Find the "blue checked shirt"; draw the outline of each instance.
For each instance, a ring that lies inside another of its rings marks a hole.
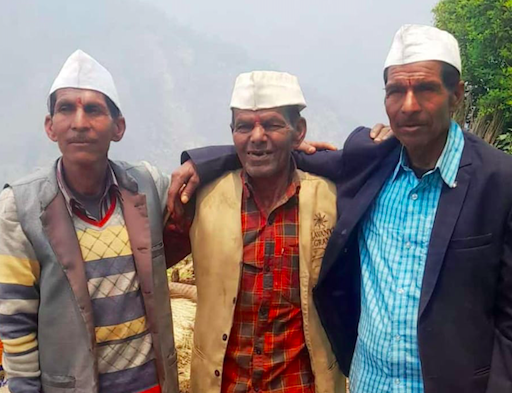
[[[464,144],[463,132],[456,122],[452,122],[445,147],[434,169],[428,172],[418,179],[407,163],[407,156],[403,148],[399,162],[365,217],[360,228],[359,237],[359,246],[361,261],[361,316],[358,329],[358,337],[350,377],[352,393],[381,393],[386,392],[423,393],[424,389],[418,348],[417,323],[423,275],[432,230],[443,183],[450,187],[456,187],[456,178]]]

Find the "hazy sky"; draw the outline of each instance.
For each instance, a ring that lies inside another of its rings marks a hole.
[[[203,145],[231,143],[229,101],[236,74],[257,69],[272,69],[289,72],[298,76],[309,106],[304,112],[309,124],[309,139],[330,141],[341,147],[349,132],[356,126],[387,122],[383,104],[382,67],[395,32],[404,23],[433,24],[432,10],[437,0],[342,1],[320,0],[305,2],[294,0],[92,0],[77,2],[66,0],[0,0],[0,50],[2,54],[0,96],[0,180],[13,179],[55,159],[59,153],[56,145],[48,140],[43,130],[47,93],[53,79],[69,54],[78,48],[85,50],[107,67],[114,75],[128,124],[127,136],[111,150],[111,157],[134,161],[146,159],[168,171],[176,166],[182,150]]]
[[[199,32],[208,34],[241,47],[254,59],[266,64],[273,64],[276,69],[288,71],[297,75],[306,93],[313,88],[340,106],[340,111],[348,123],[347,130],[361,124],[369,125],[386,120],[383,104],[382,66],[394,34],[403,23],[433,24],[433,16],[431,12],[437,0],[389,0],[385,1],[371,0],[350,1],[342,0],[320,0],[310,1],[284,0],[261,0],[255,1],[233,0],[202,1],[194,0],[141,0],[159,4],[178,22]],[[316,102],[309,101],[309,107],[314,108]]]

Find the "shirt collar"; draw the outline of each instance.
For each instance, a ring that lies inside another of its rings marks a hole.
[[[57,166],[57,180],[58,186],[64,197],[68,211],[71,216],[73,215],[73,206],[77,207],[81,210],[85,210],[85,209],[77,198],[71,189],[67,184],[65,180],[64,173],[63,161],[61,156],[58,161]],[[103,195],[101,196],[100,200],[102,200],[110,195],[110,192],[120,193],[118,183],[114,172],[110,164],[110,161],[108,161],[107,169],[106,184]]]
[[[443,181],[451,188],[455,188],[457,184],[456,179],[461,158],[465,143],[462,128],[452,119],[444,149],[435,166],[431,171],[427,172],[424,176],[438,171]],[[393,182],[397,177],[401,170],[407,171],[411,171],[404,145],[402,147],[398,164],[393,174],[392,178]]]

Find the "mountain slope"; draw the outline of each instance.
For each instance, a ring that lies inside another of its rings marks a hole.
[[[269,68],[272,59],[257,60],[250,57],[240,48],[210,39],[178,25],[156,6],[134,0],[92,0],[85,2],[24,0],[15,2],[3,0],[0,18],[0,50],[4,57],[0,65],[2,84],[0,92],[0,182],[11,181],[39,166],[47,164],[58,156],[58,149],[45,135],[43,125],[46,108],[46,94],[65,59],[77,48],[88,52],[110,70],[116,82],[128,126],[125,138],[113,147],[111,157],[129,160],[147,160],[168,172],[178,164],[179,154],[183,149],[207,144],[230,143],[230,113],[228,107],[233,82],[238,73],[252,70]],[[310,107],[306,112],[310,127],[310,138],[340,142],[344,137],[338,112],[311,87],[303,85]]]

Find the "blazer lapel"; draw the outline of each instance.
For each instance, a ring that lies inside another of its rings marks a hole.
[[[450,241],[463,205],[470,183],[472,171],[471,160],[471,146],[466,138],[466,143],[461,160],[457,177],[457,185],[454,189],[444,185],[439,202],[428,251],[423,280],[420,300],[419,317],[422,315],[432,295],[442,266],[448,245]]]
[[[146,198],[144,194],[133,193],[121,187],[121,193],[123,201],[123,213],[137,270],[137,273],[144,298],[148,295],[153,293],[153,275],[151,249],[151,245],[150,224],[147,211]]]
[[[147,329],[151,332],[153,341],[153,347],[155,351],[158,376],[162,384],[165,373],[163,364],[158,328],[158,320],[155,305],[153,272],[152,257],[152,244],[150,226],[150,221],[148,215],[146,196],[129,190],[123,187],[120,187],[123,204],[123,213],[135,263],[144,303],[146,314]],[[168,332],[162,332],[162,334],[168,334]]]
[[[148,317],[153,314],[153,284],[152,253],[152,246],[150,222],[148,215],[146,196],[138,192],[139,190],[137,181],[115,162],[110,161],[110,164],[113,169],[119,184],[122,200],[123,214],[130,241],[138,276]]]
[[[78,306],[85,323],[89,336],[91,348],[95,348],[95,332],[92,305],[88,289],[84,265],[80,247],[72,220],[66,207],[64,198],[59,191],[55,197],[44,210],[40,217],[44,231],[60,264],[68,280],[75,297]]]
[[[329,275],[330,270],[338,260],[338,257],[357,224],[365,213],[381,189],[384,183],[390,175],[396,166],[400,151],[400,147],[398,147],[385,158],[379,166],[376,173],[370,177],[360,190],[354,197],[346,198],[343,194],[343,183],[338,188],[338,208],[340,217],[327,245],[319,277],[318,285]]]

